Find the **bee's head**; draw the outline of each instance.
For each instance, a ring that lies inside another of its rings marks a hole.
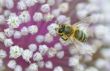
[[[58,28],[55,29],[59,35],[62,35],[64,33],[65,29],[65,25],[61,25],[61,23]]]

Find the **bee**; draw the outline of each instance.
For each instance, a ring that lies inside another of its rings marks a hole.
[[[79,23],[71,25],[67,24],[60,24],[58,28],[56,28],[57,34],[65,41],[70,40],[74,40],[80,42],[86,42],[88,37],[86,32],[80,29],[79,25],[77,24]],[[80,22],[81,22],[81,21],[80,20]]]

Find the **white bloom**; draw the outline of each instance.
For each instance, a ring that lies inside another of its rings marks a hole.
[[[52,20],[54,17],[55,16],[49,13],[48,13],[44,15],[44,19],[46,22],[51,21],[52,21]]]
[[[4,2],[4,0],[0,0],[0,7],[4,7],[5,0]]]
[[[0,32],[0,41],[3,42],[6,38],[5,34],[3,33],[5,32]]]
[[[47,45],[39,45],[39,52],[43,55],[45,55],[47,52],[49,48],[48,49]]]
[[[42,43],[44,40],[44,36],[42,35],[37,35],[36,38],[36,42],[38,43]]]
[[[90,67],[85,70],[86,71],[100,71],[96,68],[94,67]]]
[[[75,66],[77,66],[79,63],[79,58],[77,57],[70,57],[68,63],[70,67]]]
[[[18,65],[17,64],[14,70],[15,71],[23,71],[22,66]]]
[[[14,35],[14,39],[18,39],[22,37],[20,36],[22,36],[20,31],[15,31]]]
[[[6,37],[4,33],[5,32],[0,32],[0,41],[4,42],[3,41],[7,38]]]
[[[98,25],[97,27],[96,25],[94,32],[95,30],[95,34],[97,38],[102,39],[104,38],[105,39],[104,37],[110,32],[109,27],[107,27],[103,25]],[[104,31],[103,32],[103,30],[104,30]]]
[[[78,47],[80,52],[80,54],[83,54],[86,55],[84,54],[91,55],[95,52],[91,45],[83,44],[82,46]]]
[[[43,20],[43,14],[40,12],[35,12],[33,16],[33,20],[36,22],[38,22],[42,20]]]
[[[65,23],[65,22],[67,19],[68,18],[64,15],[59,15],[57,18],[58,24]]]
[[[108,62],[107,60],[101,59],[97,59],[95,63],[95,66],[100,69],[102,68],[106,68],[105,67]]]
[[[100,53],[104,58],[109,59],[110,59],[110,48],[104,48],[102,49],[101,49]]]
[[[79,49],[75,48],[75,46],[73,45],[71,46],[69,46],[69,53],[72,55],[79,53]]]
[[[93,4],[87,4],[87,6],[85,8],[90,12],[88,13],[99,12],[100,10],[98,6],[99,5]]]
[[[3,67],[4,63],[2,59],[0,59],[0,68]]]
[[[0,15],[0,25],[1,25],[5,23],[5,17],[2,15]]]
[[[85,70],[85,66],[82,64],[80,64],[78,65],[73,68],[74,70],[75,71],[85,71],[84,68]]]
[[[84,62],[88,62],[92,61],[92,56],[88,55],[84,55],[84,60],[83,58]]]
[[[22,58],[26,61],[30,63],[30,58],[32,57],[33,53],[33,52],[28,49],[25,49],[22,54]]]
[[[23,36],[28,35],[29,31],[28,33],[28,28],[26,27],[21,28],[21,31],[20,31]]]
[[[11,9],[14,7],[14,1],[12,0],[5,0],[6,4],[5,3],[6,7],[6,8]]]
[[[27,1],[23,0],[26,4],[28,7],[34,6],[37,2],[37,0],[25,0]]]
[[[56,66],[53,71],[64,71],[62,67],[60,66]]]
[[[58,51],[62,50],[62,46],[61,43],[55,43],[54,48]]]
[[[9,16],[11,12],[10,10],[5,10],[3,14],[6,18],[6,20]]]
[[[47,0],[47,4],[50,4],[48,5],[53,6],[55,4],[55,0]]]
[[[17,64],[15,60],[10,60],[7,65],[10,69],[14,69],[16,67],[16,63]]]
[[[87,5],[87,3],[81,2],[83,3],[78,3],[76,6],[76,10],[78,11],[82,10],[86,10],[85,9]]]
[[[5,51],[1,49],[0,50],[0,58],[2,59],[6,58],[7,54],[6,51]]]
[[[9,47],[13,45],[14,44],[12,40],[13,39],[5,39],[4,41],[4,45],[7,47]]]
[[[44,61],[40,61],[38,62],[37,63],[39,68],[43,68],[45,64],[45,62]]]
[[[47,29],[50,35],[51,33],[52,36],[56,36],[57,34],[56,30],[54,29],[59,27],[58,26],[56,23],[51,23],[47,28]]]
[[[30,51],[35,52],[37,49],[37,45],[33,43],[28,46],[29,50],[32,50]]]
[[[53,48],[49,48],[48,53],[48,57],[50,58],[54,57],[57,52],[57,50],[56,49],[52,47]]]
[[[90,17],[90,22],[95,23],[96,24],[97,23],[99,24],[102,23],[100,24],[104,23],[105,25],[105,20],[107,20],[107,19],[104,14],[96,13],[98,14],[92,14]]]
[[[38,28],[37,25],[32,25],[28,27],[28,29],[29,33],[33,35],[34,34],[38,32]]]
[[[26,10],[27,8],[27,7],[24,1],[23,2],[22,0],[18,2],[17,5],[17,9],[22,10]]]
[[[78,18],[82,19],[83,18],[87,17],[89,13],[87,10],[80,10],[82,11],[78,11],[77,14]]]
[[[30,21],[31,17],[30,18],[30,13],[28,11],[24,11],[20,13],[22,14],[19,15],[19,17],[22,23],[26,23]]]
[[[48,43],[51,43],[53,40],[53,36],[48,33],[47,33],[44,38],[44,41]]]
[[[53,68],[53,64],[52,61],[48,61],[45,63],[45,67],[48,69],[52,69]]]
[[[41,61],[43,58],[41,54],[42,53],[36,52],[33,56],[33,60],[36,61]]]
[[[50,12],[50,8],[49,4],[43,4],[41,7],[41,11],[45,13],[46,13]]]
[[[54,9],[53,11],[52,9],[52,14],[56,17],[60,15],[60,10],[58,9]]]
[[[9,16],[7,23],[9,26],[9,27],[14,28],[18,28],[21,23],[20,19],[16,16],[14,15],[10,15],[12,16]]]
[[[10,58],[16,58],[20,57],[23,51],[23,49],[16,45],[17,46],[11,46],[10,49]]]
[[[59,6],[59,10],[63,13],[65,13],[69,10],[69,6],[68,2],[63,2],[65,3],[61,3]]]
[[[64,51],[59,51],[58,53],[57,51],[56,57],[60,59],[62,59],[64,56]]]
[[[38,65],[35,63],[31,63],[33,64],[30,64],[27,71],[38,71]]]
[[[43,4],[44,2],[45,4],[46,0],[37,0],[39,4],[40,3]]]
[[[4,30],[5,35],[8,37],[12,37],[14,33],[14,29],[8,28]]]

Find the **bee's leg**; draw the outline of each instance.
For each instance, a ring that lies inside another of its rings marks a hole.
[[[69,39],[65,36],[60,37],[65,41],[67,41]]]

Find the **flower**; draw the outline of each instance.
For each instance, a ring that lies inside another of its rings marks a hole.
[[[26,10],[27,8],[27,7],[24,1],[20,0],[17,4],[17,9],[22,10]]]
[[[60,66],[56,66],[53,71],[64,71],[62,67]]]
[[[3,33],[5,32],[0,32],[0,41],[3,42],[6,38],[5,34]]]
[[[5,50],[1,49],[0,50],[0,59],[2,59],[6,58],[7,54]]]
[[[27,27],[23,27],[22,29],[21,27],[20,33],[21,31],[21,35],[25,36],[28,35],[29,32]]]
[[[68,63],[69,66],[72,67],[77,66],[79,63],[79,58],[77,57],[70,57]]]
[[[19,16],[9,16],[8,20],[7,21],[7,25],[8,23],[9,27],[14,28],[18,28],[20,26],[21,22],[19,18],[17,17]]]
[[[28,8],[29,7],[33,6],[39,1],[35,0],[25,0],[27,1],[23,0],[26,4]]]
[[[44,36],[44,42],[51,43],[53,40],[53,36],[48,33]]]
[[[4,24],[5,23],[5,19],[4,15],[0,15],[0,25]]]
[[[41,11],[45,13],[46,13],[50,12],[50,8],[49,4],[43,4],[41,7]]]
[[[48,27],[47,25],[47,29],[50,35],[51,33],[52,36],[56,36],[57,34],[56,30],[54,29],[59,27],[58,26],[56,23],[51,23]]]
[[[22,23],[26,23],[30,21],[31,18],[29,12],[28,11],[24,11],[20,13],[22,14],[19,15],[19,19],[20,19]]]
[[[56,57],[60,59],[62,59],[64,56],[64,51],[59,51],[58,53],[57,51]]]
[[[21,56],[23,51],[24,50],[17,45],[13,46],[11,46],[10,49],[10,53],[9,51],[10,55],[10,58],[15,58],[15,59]]]
[[[45,64],[45,62],[44,61],[40,61],[38,62],[37,63],[39,68],[43,68]]]
[[[4,41],[4,45],[7,47],[9,47],[13,45],[15,43],[11,40],[13,39],[5,39]]]
[[[6,8],[11,9],[14,7],[14,1],[12,0],[8,1],[10,0],[5,0],[6,5],[5,3],[6,7]]]
[[[43,20],[43,14],[40,12],[35,12],[33,16],[33,20],[36,22],[38,22],[42,20]]]
[[[64,13],[68,12],[69,8],[69,3],[67,2],[63,2],[65,3],[61,3],[59,6],[59,10],[63,13]]]
[[[15,71],[23,71],[22,66],[18,65],[17,64],[14,70]]]
[[[29,33],[33,35],[34,34],[38,32],[38,28],[37,25],[32,25],[28,27],[28,29]]]
[[[17,63],[16,62],[15,60],[10,60],[7,65],[9,68],[14,69],[15,68]]]
[[[54,48],[49,48],[47,54],[49,58],[51,58],[55,56],[57,52],[58,51]]]
[[[12,37],[14,33],[15,30],[11,28],[8,28],[4,30],[5,35],[8,37]]]
[[[33,43],[32,43],[27,47],[33,52],[35,52],[37,49],[37,45]]]
[[[47,52],[49,48],[48,49],[47,45],[39,45],[39,52],[43,55],[45,55]]]
[[[33,52],[28,49],[25,49],[22,54],[22,57],[25,61],[30,63],[30,58],[32,57],[33,53]]]
[[[35,63],[31,63],[33,64],[30,64],[26,71],[38,71],[38,65]]]
[[[45,63],[45,67],[48,69],[52,69],[53,68],[53,64],[52,61],[48,61]]]
[[[37,35],[36,38],[36,42],[38,43],[42,43],[44,40],[44,36],[42,35]]]
[[[42,53],[36,52],[33,56],[33,60],[36,61],[41,61],[43,58],[41,54]]]
[[[22,37],[21,32],[19,31],[15,31],[14,36],[13,35],[14,39],[18,39]]]
[[[53,6],[55,4],[55,0],[47,0],[47,4],[50,4],[48,5]]]

